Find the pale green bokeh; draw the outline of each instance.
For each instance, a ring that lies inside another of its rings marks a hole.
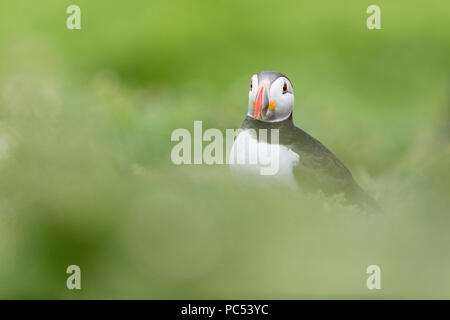
[[[443,1],[380,1],[382,30],[366,29],[366,9],[373,1],[128,1],[5,1],[0,4],[0,298],[287,298],[450,298],[450,121],[450,3]],[[193,128],[193,120],[202,120],[205,128],[238,128],[247,110],[247,93],[250,75],[263,70],[276,70],[287,74],[293,82],[296,100],[294,116],[296,124],[323,142],[350,168],[358,182],[386,209],[383,215],[370,215],[341,205],[340,196],[330,199],[277,188],[265,189],[234,183],[227,166],[174,166],[170,160],[171,134],[175,128]],[[82,267],[82,291],[67,291],[65,270],[70,263]],[[82,29],[69,31],[65,26],[67,5],[77,3],[82,9]],[[366,287],[366,268],[375,263],[382,269],[382,291],[369,291]]]

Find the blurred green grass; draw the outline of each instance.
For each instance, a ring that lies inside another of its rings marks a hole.
[[[382,30],[370,31],[365,28],[367,1],[327,2],[264,1],[226,2],[189,1],[112,3],[104,1],[2,1],[0,11],[0,298],[450,298],[449,209],[450,104],[449,99],[450,5],[441,1],[381,1]],[[293,82],[296,99],[294,122],[324,143],[346,163],[362,186],[381,202],[386,212],[381,216],[371,216],[320,195],[305,195],[289,190],[251,188],[235,184],[226,166],[174,166],[170,160],[170,133],[177,128],[192,128],[194,120],[203,120],[204,128],[238,128],[246,112],[248,83],[251,75],[262,70],[277,70],[288,75]],[[82,291],[76,292],[66,290],[66,266],[77,263],[82,269]],[[72,31],[65,29],[66,7],[75,2],[82,9],[82,30]],[[373,293],[365,288],[367,265],[378,264],[382,270],[382,290]]]

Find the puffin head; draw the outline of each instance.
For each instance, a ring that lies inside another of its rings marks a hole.
[[[264,71],[252,76],[250,83],[248,116],[260,121],[269,122],[277,122],[285,120],[291,115],[294,104],[294,97],[292,84],[286,76],[278,72],[272,71]]]

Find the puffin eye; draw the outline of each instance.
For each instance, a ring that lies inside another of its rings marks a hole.
[[[282,89],[282,92],[283,94],[287,92],[288,91],[287,86],[287,85],[285,82]]]
[[[250,82],[250,91],[252,91],[253,85],[252,87],[252,82]]]

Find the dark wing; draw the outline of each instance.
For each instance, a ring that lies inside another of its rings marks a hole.
[[[300,157],[299,163],[294,168],[294,175],[297,183],[303,190],[312,191],[322,190],[326,195],[330,195],[340,193],[344,193],[347,201],[358,204],[367,204],[373,207],[378,207],[375,201],[366,194],[353,178],[351,173],[337,157],[321,143],[304,131],[294,126],[293,130],[289,130],[281,133],[280,142],[295,151]]]

